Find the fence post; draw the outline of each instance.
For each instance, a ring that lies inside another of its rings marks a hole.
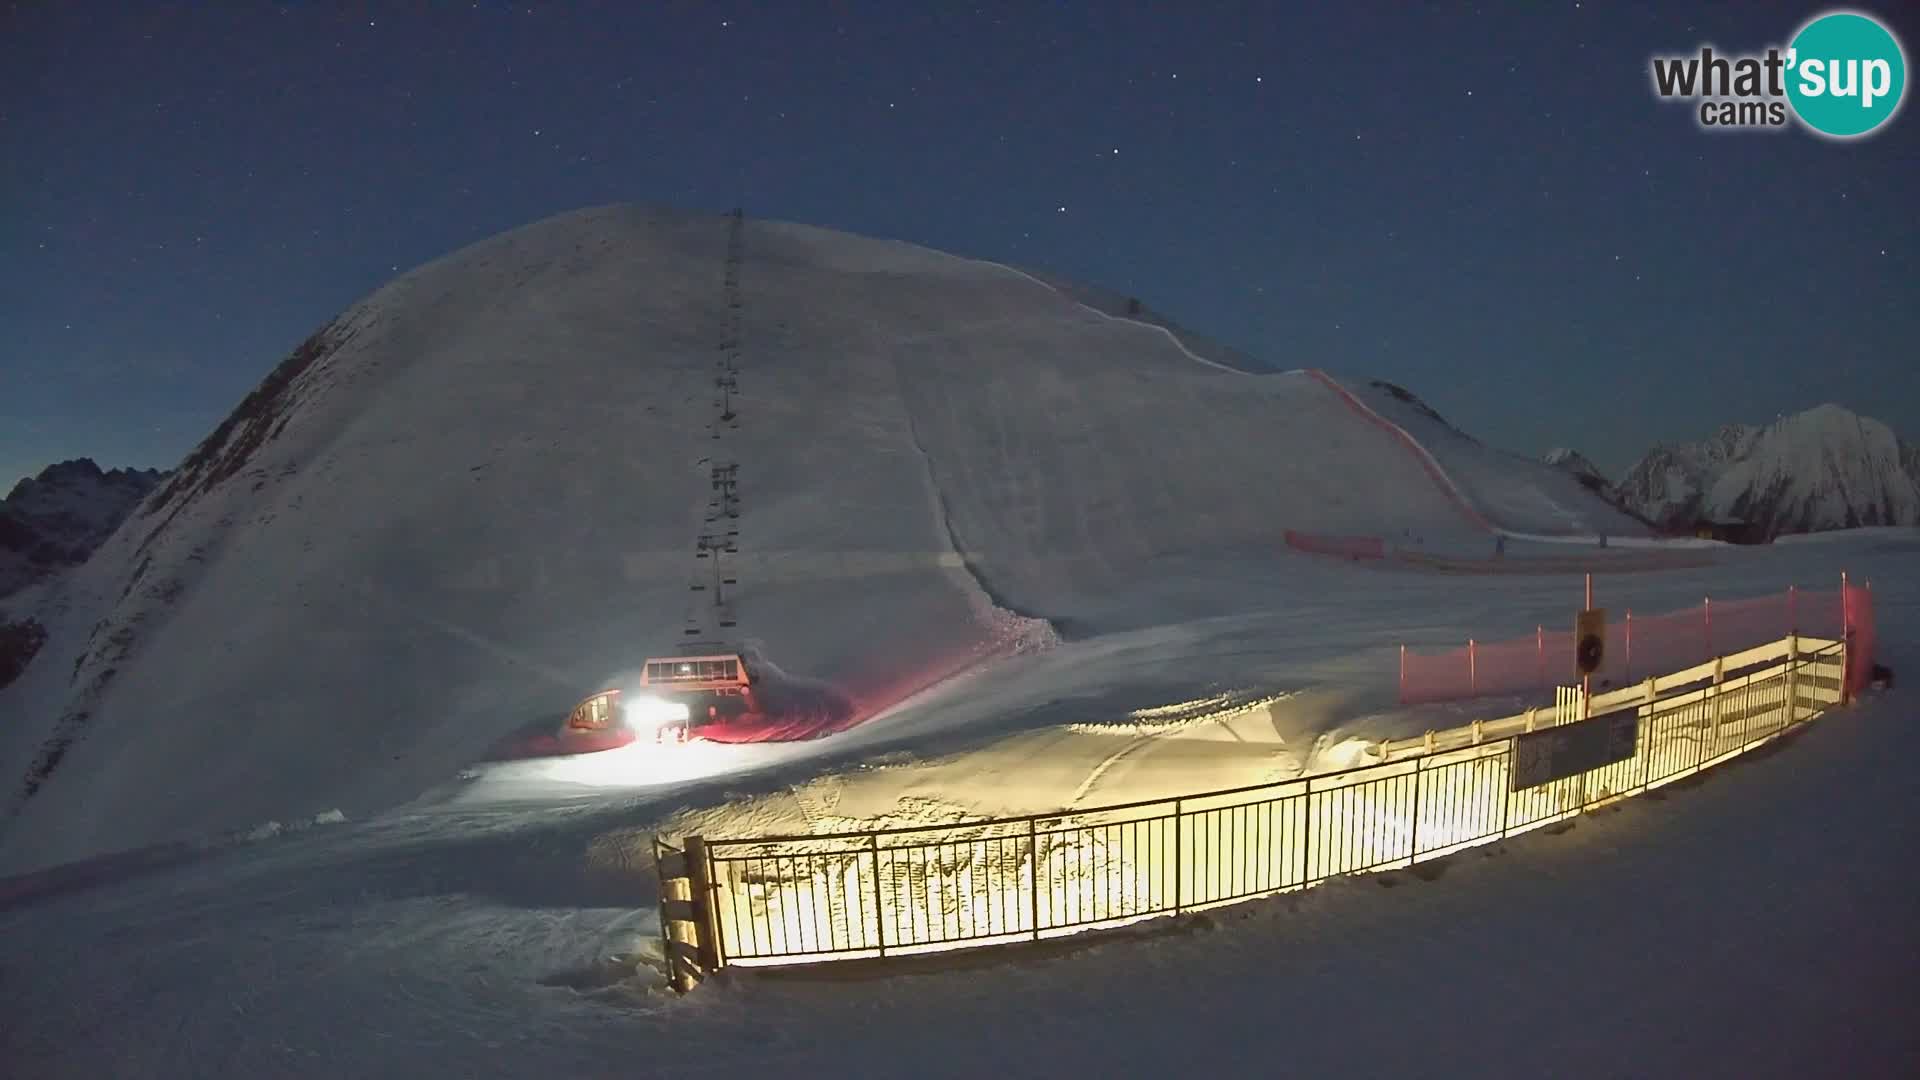
[[[1722,688],[1724,677],[1724,666],[1722,658],[1716,656],[1713,663],[1712,684],[1712,698],[1713,704],[1710,712],[1712,724],[1712,736],[1715,740],[1719,738],[1724,709],[1724,696]]]
[[[717,921],[714,910],[710,857],[703,837],[695,835],[686,838],[684,856],[686,860],[691,895],[690,899],[696,936],[695,945],[698,962],[703,972],[709,974],[718,971],[722,965],[717,940]]]
[[[1032,866],[1030,885],[1030,898],[1032,934],[1035,941],[1039,940],[1041,925],[1039,898],[1040,894],[1040,852],[1035,819],[1029,818],[1030,859]]]
[[[873,889],[877,946],[880,956],[885,957],[885,921],[880,854],[877,834],[870,833],[868,838],[873,862]]]
[[[1471,692],[1477,695],[1477,671],[1476,648],[1474,639],[1470,638],[1468,652],[1470,687]]]
[[[1183,814],[1181,801],[1176,798],[1174,806],[1175,810],[1174,821],[1175,890],[1174,895],[1174,914],[1180,914],[1182,907],[1184,854],[1182,844],[1182,824]]]
[[[699,963],[697,918],[691,898],[683,901],[675,893],[674,885],[684,883],[691,897],[692,881],[685,849],[676,850],[656,836],[652,839],[657,879],[661,937],[670,988],[680,994],[689,993],[698,984],[702,971]],[[679,917],[678,907],[684,903],[687,917]]]
[[[1544,627],[1537,624],[1536,634],[1537,667],[1542,689],[1550,685],[1544,657]]]
[[[1797,634],[1797,589],[1796,585],[1790,585],[1788,591],[1789,634]]]
[[[1650,706],[1636,709],[1636,738],[1635,755],[1639,760],[1639,779],[1632,787],[1642,791],[1646,790],[1650,778],[1655,715],[1655,710]]]
[[[1415,766],[1410,829],[1409,865],[1412,865],[1417,860],[1418,850],[1418,828],[1420,805],[1421,779],[1425,771],[1424,760],[1416,762]]]
[[[1400,646],[1399,685],[1399,702],[1403,705],[1408,704],[1407,693],[1407,648],[1403,642]]]
[[[1842,570],[1840,594],[1842,637],[1842,676],[1841,701],[1843,705],[1851,702],[1852,648],[1851,604],[1848,589],[1848,580],[1846,572]]]
[[[691,975],[683,975],[676,956],[676,942],[672,931],[673,921],[670,917],[668,889],[669,880],[665,866],[666,860],[663,854],[664,844],[657,834],[651,839],[655,866],[662,954],[667,966],[669,985],[675,992],[684,994],[692,989]]]
[[[1797,697],[1797,687],[1798,647],[1797,634],[1789,634],[1787,638],[1787,661],[1785,677],[1787,697],[1785,726],[1791,726],[1795,721]]]
[[[1788,727],[1793,723],[1793,715],[1799,711],[1799,634],[1788,634]]]
[[[1710,606],[1710,597],[1703,598],[1703,615],[1705,638],[1708,657],[1715,656],[1712,636]]]
[[[1624,672],[1622,678],[1623,685],[1631,681],[1632,614],[1630,608],[1625,612],[1624,627]]]

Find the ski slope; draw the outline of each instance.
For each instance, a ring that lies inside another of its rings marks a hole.
[[[563,215],[483,242],[405,274],[340,315],[271,375],[84,567],[33,599],[50,636],[40,659],[0,695],[0,764],[9,783],[0,870],[20,871],[139,844],[188,839],[339,808],[356,817],[413,800],[530,723],[555,721],[581,697],[679,644],[695,603],[693,554],[716,460],[736,462],[742,501],[733,630],[706,624],[702,638],[738,637],[783,670],[828,684],[871,716],[944,677],[994,658],[1166,621],[1152,605],[1180,565],[1236,568],[1176,600],[1197,618],[1245,613],[1251,584],[1309,576],[1279,543],[1285,528],[1472,541],[1473,531],[1415,455],[1303,374],[1245,374],[1164,326],[1112,315],[1058,285],[1003,266],[797,225],[748,221],[740,276],[738,424],[714,439],[714,363],[731,333],[722,284],[729,218],[616,206]]]
[[[1354,407],[1390,427],[1461,510],[1462,516],[1486,532],[1537,542],[1596,544],[1601,536],[1625,546],[1675,546],[1674,540],[1652,538],[1646,525],[1598,498],[1566,470],[1487,446],[1449,424],[1406,391],[1382,382],[1343,380],[1315,373]]]

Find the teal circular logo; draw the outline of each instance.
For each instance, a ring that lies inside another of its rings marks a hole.
[[[1905,62],[1902,48],[1889,30],[1873,18],[1853,12],[1835,12],[1816,17],[1800,30],[1789,46],[1786,90],[1789,101],[1799,119],[1817,133],[1836,138],[1852,138],[1870,133],[1891,119],[1901,104],[1905,86]]]

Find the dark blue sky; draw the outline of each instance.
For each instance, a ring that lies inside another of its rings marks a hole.
[[[817,223],[1042,268],[1137,295],[1181,321],[1283,366],[1315,366],[1402,381],[1471,433],[1527,454],[1571,442],[1616,472],[1648,445],[1835,399],[1920,440],[1915,241],[1920,118],[1911,107],[1866,142],[1835,144],[1798,131],[1709,135],[1682,105],[1655,101],[1646,70],[1651,53],[1781,44],[1818,6],[1771,4],[1342,5],[1282,15],[1285,5],[990,4],[930,14],[911,3],[704,5],[354,5],[20,3],[0,8],[0,486],[53,460],[87,454],[106,464],[171,465],[307,332],[399,271],[501,230],[581,205],[635,200]],[[1882,6],[1909,51],[1920,36],[1914,17]]]

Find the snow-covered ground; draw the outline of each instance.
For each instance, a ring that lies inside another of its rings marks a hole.
[[[1867,1073],[1911,1050],[1913,934],[1905,920],[1912,783],[1899,755],[1904,691],[1826,720],[1785,750],[1602,814],[1426,868],[1064,944],[893,966],[727,975],[682,1000],[661,989],[651,838],[917,824],[1153,798],[1343,766],[1362,742],[1513,712],[1516,701],[1396,706],[1396,651],[1506,638],[1570,619],[1590,565],[1601,605],[1651,612],[1857,578],[1875,582],[1886,658],[1913,669],[1915,537],[1885,534],[1765,548],[1600,552],[1582,538],[1631,526],[1563,472],[1479,446],[1385,386],[1311,371],[1247,374],[1225,353],[1102,299],[1010,268],[796,226],[748,223],[738,430],[708,431],[726,222],[620,208],[567,216],[484,243],[406,275],[346,315],[178,471],[153,514],[128,522],[88,564],[31,600],[52,635],[44,655],[0,699],[0,765],[44,782],[13,800],[0,844],[1,1059],[18,1075],[733,1075],[755,1072],[951,1075],[1393,1073],[1577,1075]],[[576,758],[475,765],[490,743],[678,642],[715,441],[741,465],[740,632],[787,669],[839,685],[877,715],[812,743],[628,748]],[[1283,529],[1382,536],[1455,562],[1353,564],[1288,551]],[[1520,537],[1490,574],[1491,528]]]
[[[647,839],[657,825],[721,832],[868,816],[907,821],[1124,799],[1282,768],[1323,729],[1370,722],[1352,699],[1295,732],[1277,721],[1318,699],[1307,690],[1221,722],[1200,706],[1187,724],[1128,713],[1197,699],[1175,673],[1199,656],[1249,694],[1366,667],[1402,627],[1445,629],[1566,612],[1578,579],[1472,579],[1314,565],[1319,597],[1277,589],[1270,613],[1124,634],[1068,664],[1037,656],[966,679],[841,738],[891,753],[718,780],[664,771],[612,776],[508,765],[371,820],[315,825],[10,882],[0,924],[1,1051],[21,1075],[728,1075],[772,1069],[796,1073],[1271,1075],[1275,1072],[1459,1075],[1909,1075],[1920,1041],[1909,1024],[1918,936],[1911,926],[1914,772],[1900,755],[1904,689],[1824,719],[1783,749],[1661,794],[1412,873],[1349,880],[1192,919],[957,961],[724,976],[682,1000],[660,988]],[[1914,546],[1873,540],[1765,549],[1709,570],[1607,578],[1604,588],[1639,606],[1823,580],[1843,566],[1876,583],[1884,657],[1902,672],[1915,668]],[[991,720],[1008,701],[1050,696],[1032,717]],[[791,753],[795,747],[688,747],[694,755]],[[1166,585],[1205,592],[1201,574]],[[722,762],[682,760],[697,775]]]
[[[528,723],[559,719],[580,698],[684,640],[699,535],[716,459],[738,464],[737,629],[705,621],[700,637],[741,637],[787,671],[828,682],[866,709],[881,709],[958,667],[1060,634],[1105,648],[1101,635],[1339,602],[1324,594],[1320,567],[1285,555],[1283,530],[1418,536],[1427,549],[1485,553],[1489,542],[1410,448],[1307,373],[1246,374],[1216,360],[1217,347],[1091,305],[1101,302],[1012,268],[803,226],[748,221],[743,234],[736,427],[714,437],[716,359],[732,334],[723,277],[729,219],[616,207],[562,216],[483,242],[401,276],[315,335],[170,477],[149,512],[138,514],[30,612],[49,631],[42,657],[0,695],[0,768],[8,778],[0,873],[339,808],[356,817],[410,801]],[[1481,491],[1503,490],[1502,526],[1553,534],[1610,510],[1558,470],[1443,448],[1437,453]]]

